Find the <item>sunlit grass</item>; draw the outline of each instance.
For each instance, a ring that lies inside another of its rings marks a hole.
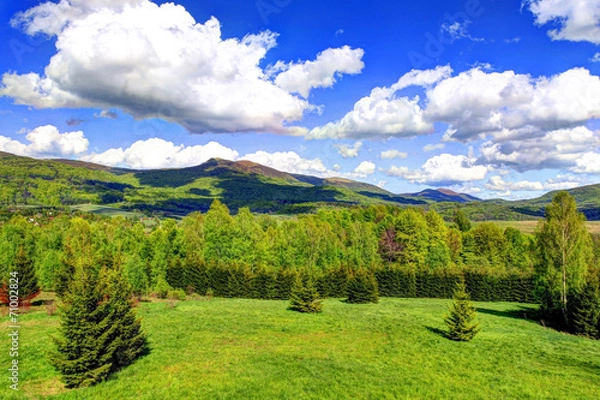
[[[150,354],[96,387],[68,391],[60,387],[58,377],[43,355],[50,347],[49,334],[57,332],[58,319],[40,311],[22,317],[21,341],[23,354],[22,387],[21,395],[10,397],[7,389],[3,398],[32,398],[83,399],[390,399],[402,398],[461,399],[486,398],[600,399],[600,342],[555,332],[523,317],[533,315],[535,306],[510,303],[477,303],[482,330],[471,343],[454,343],[442,335],[444,314],[450,301],[425,299],[384,299],[377,305],[349,305],[334,299],[325,301],[324,313],[317,315],[305,315],[286,310],[287,302],[238,299],[214,299],[181,302],[171,309],[166,302],[142,303],[139,311],[152,348]],[[8,353],[1,351],[0,365],[8,365]]]

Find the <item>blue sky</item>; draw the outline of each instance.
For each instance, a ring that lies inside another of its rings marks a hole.
[[[406,2],[384,1],[331,1],[293,0],[152,2],[148,0],[56,0],[52,2],[25,1],[0,4],[0,45],[3,56],[0,60],[0,150],[38,158],[63,157],[129,168],[164,168],[196,165],[216,156],[234,160],[249,159],[284,171],[323,176],[340,176],[379,185],[395,193],[415,192],[430,187],[445,187],[486,198],[501,197],[511,199],[539,196],[546,191],[600,182],[600,0],[563,0],[474,0]]]

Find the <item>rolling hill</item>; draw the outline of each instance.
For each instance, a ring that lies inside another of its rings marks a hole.
[[[449,220],[459,205],[472,220],[519,220],[534,219],[543,216],[544,208],[552,199],[554,191],[538,198],[524,201],[489,200],[485,201],[469,195],[444,189],[427,189],[418,193],[394,194],[377,186],[341,178],[324,178],[288,173],[248,161],[232,161],[213,159],[193,167],[173,169],[135,170],[108,167],[80,161],[56,159],[40,160],[0,152],[0,204],[5,206],[24,205],[67,206],[81,204],[101,204],[125,210],[135,210],[172,216],[182,216],[194,211],[206,211],[214,199],[218,198],[234,211],[242,207],[248,207],[255,212],[270,213],[295,213],[310,212],[322,205],[339,206],[381,204],[423,207],[436,210]],[[600,220],[600,184],[569,190],[588,219]]]

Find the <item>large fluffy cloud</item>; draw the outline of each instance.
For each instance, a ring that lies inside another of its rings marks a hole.
[[[77,131],[61,133],[56,126],[49,125],[40,126],[27,133],[26,138],[29,143],[25,144],[19,141],[4,136],[0,136],[0,150],[19,155],[37,157],[69,157],[81,154],[87,151],[89,144],[82,131]]]
[[[429,133],[433,132],[433,123],[424,119],[418,96],[412,98],[398,96],[399,91],[410,86],[429,86],[449,76],[451,72],[450,67],[439,67],[434,70],[420,71],[415,70],[404,75],[391,87],[378,87],[372,90],[369,96],[364,97],[355,103],[353,110],[348,113],[338,121],[314,128],[307,133],[307,137],[316,139],[325,138],[347,138],[398,137],[406,137]]]
[[[533,12],[536,18],[536,24],[543,25],[553,21],[557,22],[561,28],[548,31],[548,35],[554,40],[585,41],[600,44],[600,3],[596,0],[526,0],[530,10]]]
[[[315,61],[308,61],[301,63],[292,63],[286,64],[282,62],[277,63],[272,70],[277,71],[282,71],[276,77],[275,82],[278,86],[292,93],[298,93],[307,98],[311,89],[322,87],[331,87],[336,81],[336,76],[343,73],[350,74],[356,74],[360,72],[364,66],[362,59],[364,52],[362,49],[351,49],[348,45],[341,48],[328,49],[319,54]]]
[[[489,141],[483,144],[480,149],[481,153],[480,161],[488,164],[508,166],[520,172],[537,169],[552,168],[575,168],[575,172],[594,172],[594,158],[600,158],[600,154],[592,152],[600,147],[600,131],[592,131],[585,127],[575,127],[577,128],[555,130],[539,135],[536,130],[529,138],[527,131],[522,132],[520,136],[506,140],[501,143]]]
[[[600,78],[591,74],[587,69],[575,68],[551,77],[542,77],[535,79],[527,75],[515,73],[511,71],[487,73],[479,69],[473,69],[441,82],[427,93],[428,106],[425,115],[430,120],[452,124],[446,139],[465,141],[481,138],[487,135],[506,135],[507,131],[511,131],[528,127],[543,131],[573,126],[582,125],[590,119],[600,117]]]
[[[35,73],[24,74],[8,73],[3,76],[0,94],[11,97],[19,104],[31,105],[37,108],[78,107],[119,108],[138,118],[160,117],[180,124],[195,133],[212,132],[262,131],[286,133],[290,122],[299,120],[312,107],[306,100],[289,93],[294,90],[308,96],[309,88],[331,86],[339,73],[358,73],[362,67],[362,50],[346,48],[325,50],[315,61],[291,65],[278,76],[272,77],[259,66],[265,55],[276,43],[276,35],[268,31],[248,35],[241,39],[222,39],[219,21],[214,17],[200,24],[181,6],[170,3],[158,5],[146,0],[62,0],[58,3],[44,3],[16,16],[12,22],[29,34],[43,34],[56,36],[56,52],[42,75]]]
[[[399,177],[414,183],[427,184],[439,186],[451,185],[463,182],[475,181],[484,179],[490,168],[480,165],[475,165],[476,160],[472,157],[461,155],[453,155],[445,153],[433,157],[427,160],[419,170],[411,170],[404,166],[400,167],[392,166],[386,173],[386,175]]]
[[[178,145],[160,138],[152,138],[147,140],[141,140],[134,143],[129,147],[125,149],[119,148],[111,149],[99,154],[91,154],[80,157],[83,160],[104,165],[137,169],[179,168],[198,165],[212,158],[221,158],[230,160],[234,160],[239,156],[238,152],[222,145],[216,142],[210,142],[205,145],[198,145],[190,146]]]
[[[555,76],[535,78],[526,74],[518,74],[512,71],[498,72],[488,72],[476,67],[452,77],[450,67],[439,67],[433,70],[421,71],[414,70],[406,74],[395,84],[389,87],[378,87],[372,90],[371,94],[358,100],[351,111],[338,121],[315,127],[306,134],[310,138],[352,138],[405,137],[431,133],[436,122],[450,125],[444,140],[465,142],[491,137],[498,140],[505,140],[510,136],[519,137],[523,134],[543,136],[547,131],[582,126],[589,120],[600,117],[600,78],[583,68],[573,68]],[[400,90],[414,85],[425,87],[424,98],[400,96]]]

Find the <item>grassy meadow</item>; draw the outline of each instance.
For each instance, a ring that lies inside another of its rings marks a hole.
[[[556,332],[528,319],[535,313],[535,306],[512,303],[476,303],[482,330],[471,343],[452,342],[443,336],[443,318],[450,300],[383,298],[377,305],[350,305],[335,299],[325,300],[324,313],[317,315],[305,315],[286,310],[287,301],[212,298],[179,302],[172,308],[166,300],[140,304],[139,311],[151,345],[151,353],[115,375],[108,381],[94,387],[72,390],[63,389],[57,375],[46,359],[46,352],[52,347],[49,335],[56,334],[59,320],[42,309],[21,316],[20,361],[21,391],[15,395],[6,382],[0,393],[2,399],[222,399],[573,399],[600,399],[600,342]],[[8,338],[3,334],[0,365],[8,365]],[[2,322],[3,333],[8,330],[8,322]]]
[[[527,233],[530,234],[534,232],[539,221],[537,220],[531,220],[529,221],[486,221],[488,222],[492,222],[498,225],[500,228],[504,229],[509,226],[518,229],[523,233]],[[600,234],[600,221],[586,221],[586,225],[588,229],[591,234]],[[474,222],[474,226],[480,223],[482,222]]]

